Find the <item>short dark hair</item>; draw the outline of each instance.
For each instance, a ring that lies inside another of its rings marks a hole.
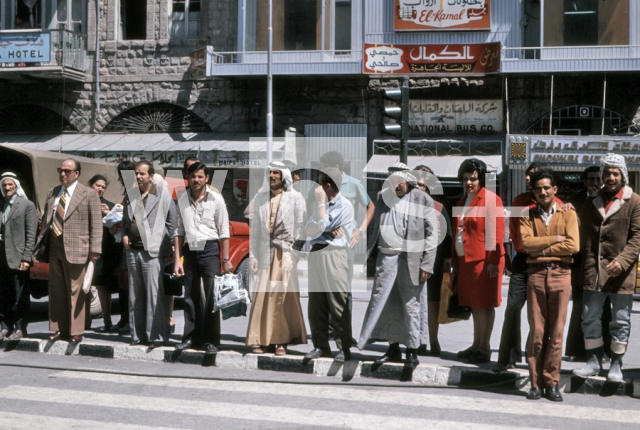
[[[531,163],[530,163],[528,167],[526,168],[525,173],[528,174],[534,169],[540,171],[544,170],[545,171],[552,171],[551,167],[548,163],[540,161],[535,161]]]
[[[183,169],[181,169],[185,172],[187,172],[188,163],[191,161],[199,162],[203,162],[202,161],[199,157],[194,156],[190,156],[186,158],[183,164]]]
[[[342,170],[344,162],[343,156],[340,152],[336,151],[330,151],[320,156],[320,161],[324,166],[331,167],[339,166],[339,169]]]
[[[588,178],[588,173],[594,173],[592,172],[600,173],[600,166],[594,165],[592,166],[590,166],[585,169],[582,174],[582,178],[583,180],[587,180]]]
[[[458,180],[462,183],[464,173],[470,173],[477,172],[481,187],[485,187],[485,178],[487,171],[487,166],[483,161],[476,158],[470,158],[462,162],[459,168],[458,173]]]
[[[93,186],[96,182],[101,180],[104,181],[106,186],[108,186],[108,181],[106,177],[100,174],[96,174],[88,181],[89,185],[89,186]]]
[[[326,168],[321,171],[319,177],[319,183],[322,185],[329,184],[334,191],[337,192],[339,191],[339,187],[337,185],[337,181],[342,185],[342,173],[339,169],[335,168]]]
[[[429,173],[435,176],[435,174],[432,169],[425,165],[419,165],[415,167],[414,170],[419,171],[421,171]]]
[[[68,158],[63,161],[63,162],[68,161],[73,161],[75,166],[75,169],[80,175],[81,171],[81,165],[79,161],[73,158]]]
[[[206,165],[201,161],[196,161],[188,167],[187,172],[187,177],[191,177],[189,176],[197,171],[204,170],[205,176],[208,175],[208,169]]]
[[[118,164],[117,169],[120,179],[122,179],[122,174],[120,173],[124,170],[134,170],[135,168],[135,164],[130,160],[124,160]]]
[[[545,170],[539,170],[531,175],[530,181],[531,187],[533,190],[535,188],[535,184],[539,181],[545,179],[549,179],[550,181],[551,186],[556,186],[556,182],[553,174]]]
[[[136,163],[135,166],[134,170],[139,168],[140,166],[145,165],[148,167],[148,173],[151,175],[155,174],[155,170],[153,165],[150,161],[146,160],[141,160]]]

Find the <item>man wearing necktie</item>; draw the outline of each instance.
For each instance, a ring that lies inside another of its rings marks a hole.
[[[37,251],[43,244],[43,240],[49,240],[49,310],[50,330],[55,333],[49,337],[49,341],[68,340],[74,343],[81,342],[84,334],[85,318],[85,294],[82,288],[87,264],[98,259],[101,253],[103,228],[102,224],[101,203],[95,191],[77,182],[81,172],[80,163],[72,158],[63,161],[61,167],[57,169],[61,185],[50,190],[47,196],[41,230],[36,247]]]

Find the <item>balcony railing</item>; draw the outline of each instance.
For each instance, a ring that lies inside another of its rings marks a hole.
[[[14,34],[19,35],[22,33],[49,33],[51,42],[51,54],[50,61],[46,62],[35,62],[31,61],[27,58],[20,62],[6,63],[0,63],[0,68],[33,67],[60,66],[58,67],[69,68],[81,71],[85,70],[84,62],[86,49],[87,35],[66,30],[60,29],[53,29],[49,30],[9,30],[0,32],[2,34]]]
[[[640,58],[640,45],[614,45],[610,46],[568,46],[546,47],[503,47],[503,60],[565,60],[588,59],[617,59]]]
[[[331,62],[353,62],[362,60],[362,50],[334,50],[326,51],[273,51],[273,63],[308,63]],[[213,64],[266,64],[268,54],[264,51],[240,51],[236,52],[213,52]]]

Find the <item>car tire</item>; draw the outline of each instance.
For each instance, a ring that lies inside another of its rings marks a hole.
[[[236,272],[235,273],[237,274],[241,274],[243,279],[244,285],[246,290],[250,293],[250,267],[249,260],[250,259],[246,258],[238,265]]]

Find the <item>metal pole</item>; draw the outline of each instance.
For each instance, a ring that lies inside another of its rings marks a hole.
[[[541,0],[540,5],[540,48],[544,47],[544,26],[545,22],[544,18],[545,4],[545,0]]]
[[[506,133],[510,135],[510,130],[509,111],[509,106],[508,85],[508,79],[509,78],[505,77],[505,89],[506,109]]]
[[[401,115],[401,141],[400,162],[407,164],[408,162],[408,143],[409,133],[408,135],[409,100],[410,96],[409,91],[409,78],[405,77],[402,81],[401,86],[402,102]]]
[[[606,105],[606,101],[607,81],[607,77],[605,74],[604,80],[603,99],[602,116],[601,135],[604,135],[605,119],[606,110],[605,112]]]
[[[554,75],[552,75],[551,84],[551,92],[550,105],[549,126],[549,135],[553,135],[552,130],[553,110],[553,105],[554,85]]]
[[[273,0],[269,0],[268,7],[269,7],[268,40],[267,74],[268,78],[267,87],[268,96],[267,105],[267,163],[271,163],[272,159],[273,124],[273,77],[272,73],[273,39]]]

